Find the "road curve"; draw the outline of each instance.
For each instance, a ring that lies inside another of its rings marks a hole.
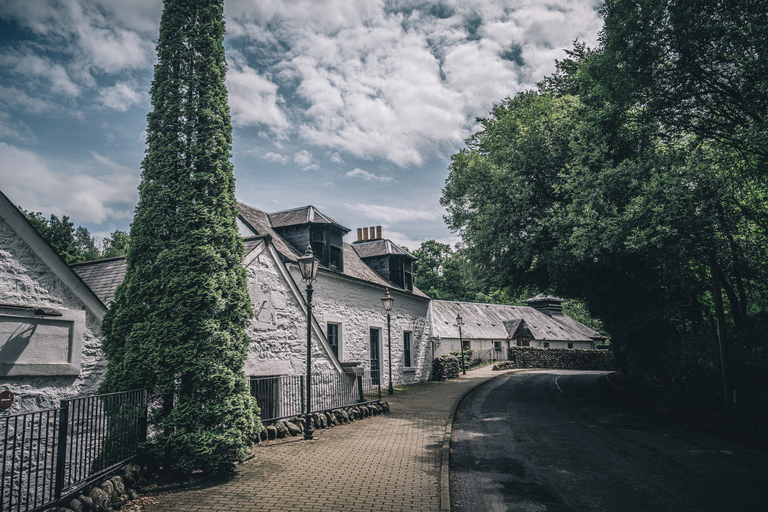
[[[518,511],[580,512],[593,511],[639,512],[652,511],[768,511],[768,455],[704,433],[689,429],[670,420],[618,401],[598,384],[602,372],[550,371],[518,372],[495,379],[472,393],[459,408],[453,428],[451,448],[451,499],[453,512]]]

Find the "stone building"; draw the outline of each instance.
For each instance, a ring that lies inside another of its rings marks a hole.
[[[481,357],[485,359],[506,360],[510,346],[529,346],[543,348],[592,349],[606,337],[562,313],[562,298],[540,295],[525,301],[529,306],[516,306],[432,300],[430,307],[430,338],[437,356],[460,350],[459,329],[457,323],[457,316],[462,317],[461,337],[465,347],[474,350],[473,357]]]
[[[349,229],[311,206],[272,213],[268,213],[243,203],[238,203],[238,225],[245,247],[244,264],[254,316],[247,329],[251,342],[245,366],[245,375],[251,379],[306,374],[306,324],[305,284],[301,280],[297,261],[309,244],[320,263],[317,281],[314,285],[312,328],[313,373],[344,373],[355,367],[366,370],[379,369],[382,387],[389,384],[389,347],[387,343],[387,318],[380,299],[387,289],[395,300],[391,315],[392,382],[396,387],[428,379],[432,355],[428,341],[429,333],[427,321],[429,298],[412,285],[411,263],[415,258],[392,242],[382,238],[380,228],[375,236],[362,237],[352,245],[343,241]],[[75,264],[71,267],[107,305],[126,272],[124,257]]]
[[[4,194],[0,194],[0,391],[12,391],[15,400],[11,408],[0,410],[0,415],[15,414],[59,406],[59,400],[96,393],[106,371],[106,361],[101,350],[100,326],[106,307],[97,296],[55,252]]]

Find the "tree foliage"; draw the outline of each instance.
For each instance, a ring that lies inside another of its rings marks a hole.
[[[41,212],[29,212],[18,206],[20,211],[30,222],[40,234],[66,263],[70,264],[102,258],[125,255],[128,242],[128,237],[127,233],[117,230],[99,244],[96,237],[91,236],[89,230],[81,225],[76,228],[65,214],[60,220],[56,215],[51,215],[49,219],[45,218]]]
[[[127,260],[127,273],[103,322],[108,368],[104,391],[148,388],[154,405],[150,421],[158,433],[151,441],[151,451],[168,469],[220,471],[245,454],[259,427],[257,405],[249,393],[243,369],[249,341],[244,331],[251,312],[242,260],[244,249],[236,225],[235,184],[230,160],[231,126],[225,84],[223,0],[165,0],[157,49],[158,57],[151,89],[152,109],[148,116],[147,148],[142,167],[139,202],[131,229]]]
[[[466,256],[486,284],[514,292],[529,286],[581,300],[602,323],[626,374],[652,385],[672,386],[684,391],[717,389],[719,365],[715,335],[713,290],[722,290],[732,341],[729,348],[741,390],[765,388],[768,369],[766,251],[766,150],[765,39],[759,36],[768,26],[756,2],[733,3],[653,0],[638,2],[606,1],[606,24],[599,48],[592,50],[577,42],[553,74],[532,90],[499,103],[452,161],[442,200],[449,212],[448,224],[461,234]],[[768,404],[765,392],[752,404]]]

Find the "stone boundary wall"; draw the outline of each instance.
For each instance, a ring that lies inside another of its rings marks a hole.
[[[607,350],[567,349],[527,347],[510,347],[509,354],[509,360],[494,365],[493,370],[525,368],[565,369],[576,370],[600,370],[611,371],[615,369],[611,352]]]
[[[460,366],[458,358],[452,355],[443,355],[434,359],[432,365],[432,381],[444,381],[450,379],[457,378],[459,375]]]
[[[375,402],[336,409],[312,414],[314,430],[324,429],[389,412],[389,404],[385,402]],[[262,428],[258,442],[280,439],[290,436],[297,436],[303,433],[306,425],[306,420],[304,416],[297,416],[282,420],[278,420],[273,423]]]

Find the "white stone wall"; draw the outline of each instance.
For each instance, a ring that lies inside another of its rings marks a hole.
[[[340,339],[339,358],[341,362],[358,362],[370,370],[370,328],[380,329],[380,359],[382,374],[382,387],[388,386],[389,362],[387,340],[387,318],[380,299],[385,293],[380,287],[321,271],[314,286],[315,315],[324,330],[328,322],[339,324]],[[428,300],[394,290],[390,291],[395,300],[391,314],[391,328],[392,378],[394,386],[412,384],[428,379],[432,360],[428,321]],[[412,332],[411,367],[403,367],[403,334],[406,330]],[[297,281],[301,282],[298,270],[295,266],[290,269]]]
[[[262,252],[246,266],[249,293],[254,313],[254,317],[247,329],[251,342],[245,368],[246,376],[302,375],[306,373],[306,316],[301,302],[282,273],[268,248],[262,247],[254,250]],[[319,337],[313,331],[312,346],[313,372],[332,372],[336,371]]]
[[[8,389],[14,393],[16,401],[10,409],[0,410],[0,416],[57,407],[60,399],[67,399],[96,393],[106,371],[106,360],[101,349],[100,332],[100,322],[84,305],[71,290],[31,249],[4,220],[0,219],[0,303],[26,306],[59,308],[85,312],[85,328],[83,334],[79,376],[18,376],[12,377],[0,375],[0,390]]]

